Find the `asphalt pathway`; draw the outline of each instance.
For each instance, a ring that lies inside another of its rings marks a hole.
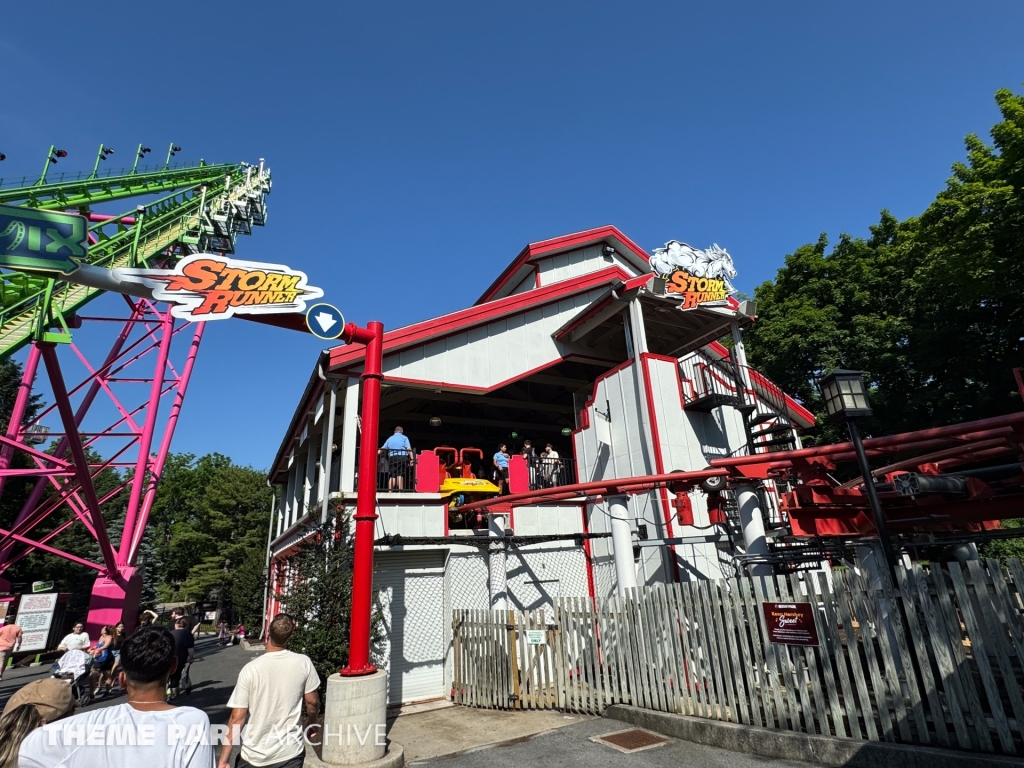
[[[239,646],[220,647],[212,636],[197,640],[195,651],[196,659],[192,666],[190,674],[193,685],[192,694],[178,697],[177,704],[196,707],[206,712],[212,724],[223,724],[227,722],[229,712],[226,706],[239,672],[247,662],[257,657],[257,653],[245,651]],[[38,666],[6,670],[0,685],[0,709],[16,690],[30,682],[50,676],[50,662]],[[117,691],[112,695],[103,696],[78,712],[125,703],[126,697],[122,692]]]
[[[590,741],[593,737],[633,728],[630,724],[607,718],[599,718],[570,725],[532,737],[504,744],[413,762],[418,766],[434,766],[438,768],[521,768],[528,766],[578,766],[582,768],[703,768],[761,768],[769,765],[779,768],[810,768],[812,764],[754,756],[669,738],[664,745],[628,754],[603,744]]]

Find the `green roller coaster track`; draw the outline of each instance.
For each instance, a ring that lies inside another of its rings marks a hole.
[[[201,162],[156,168],[137,168],[104,174],[65,174],[56,182],[47,182],[46,171],[33,184],[22,178],[13,184],[0,179],[0,203],[44,210],[75,211],[90,215],[93,205],[140,196],[166,193],[154,201],[89,226],[90,242],[85,262],[106,269],[173,263],[177,258],[199,251],[233,252],[237,234],[250,234],[252,226],[262,226],[266,219],[265,196],[271,189],[270,170],[245,164],[208,164]],[[0,359],[6,358],[33,340],[69,341],[68,321],[103,290],[77,285],[42,275],[8,271],[0,274]]]

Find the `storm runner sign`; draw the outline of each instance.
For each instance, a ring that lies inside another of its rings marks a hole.
[[[83,216],[20,207],[0,205],[0,267],[18,270],[28,270],[68,274],[78,269],[79,265],[74,259],[85,259],[87,247],[87,222]]]
[[[308,285],[306,274],[283,265],[241,261],[206,253],[189,256],[179,261],[173,269],[113,269],[114,278],[123,282],[140,284],[151,290],[154,299],[171,303],[173,316],[195,322],[230,318],[235,315],[247,315],[306,312],[306,301],[324,296],[322,289]]]

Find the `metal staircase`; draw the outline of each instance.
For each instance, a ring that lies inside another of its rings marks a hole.
[[[266,196],[272,188],[269,169],[243,164],[207,165],[199,164],[149,172],[75,178],[55,183],[36,183],[30,186],[0,188],[0,202],[48,210],[75,209],[88,216],[94,204],[152,192],[174,191],[156,201],[115,217],[93,216],[102,219],[90,225],[87,263],[108,269],[172,263],[186,254],[209,251],[233,254],[235,236],[251,233],[253,226],[262,226],[266,220]],[[104,291],[18,271],[0,274],[0,360],[56,325],[60,325]]]
[[[687,355],[680,360],[680,373],[683,384],[684,407],[688,410],[707,412],[723,406],[735,408],[742,411],[754,453],[763,453],[796,448],[796,438],[785,394],[779,387],[751,367],[736,367],[729,358],[720,358],[703,349]],[[744,396],[740,398],[737,379],[743,382]]]

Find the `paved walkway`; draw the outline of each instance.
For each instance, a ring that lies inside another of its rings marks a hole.
[[[770,765],[780,768],[811,768],[809,763],[776,760],[670,739],[662,746],[626,754],[605,745],[591,741],[591,737],[629,729],[635,727],[623,722],[602,717],[574,723],[561,728],[508,744],[481,748],[460,754],[416,761],[417,765],[441,768],[523,768],[529,766],[578,766],[582,768],[692,768],[759,768]]]
[[[177,703],[196,707],[205,711],[213,724],[227,723],[228,713],[226,705],[240,670],[247,662],[256,657],[256,653],[244,651],[240,646],[221,647],[217,645],[214,637],[205,637],[196,642],[196,659],[190,673],[193,684],[193,693],[188,696],[181,696]],[[0,709],[15,690],[32,681],[50,676],[50,662],[40,666],[6,670],[0,685]],[[103,697],[78,712],[125,703],[125,695],[118,691],[116,694]]]

